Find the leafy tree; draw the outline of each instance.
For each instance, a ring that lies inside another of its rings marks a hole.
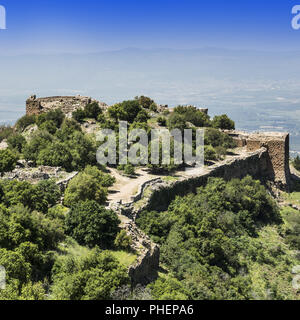
[[[78,122],[80,123],[83,122],[83,121],[86,116],[86,114],[84,110],[82,109],[78,109],[72,113],[72,118]]]
[[[96,143],[91,138],[84,135],[79,127],[71,120],[67,120],[62,126],[62,128],[58,130],[54,136],[45,131],[39,131],[35,133],[30,141],[24,148],[24,156],[26,160],[31,160],[40,165],[59,166],[63,167],[68,171],[84,169],[83,168],[87,165],[96,163]]]
[[[116,247],[127,250],[131,248],[130,247],[132,243],[132,239],[130,235],[127,235],[126,231],[125,230],[121,230],[117,235],[115,240],[114,243]]]
[[[185,289],[183,285],[177,279],[171,278],[163,278],[161,277],[153,283],[149,285],[150,290],[151,288],[151,293],[154,299],[157,300],[188,300],[189,296],[187,289]]]
[[[52,110],[46,113],[42,113],[42,114],[38,116],[37,121],[38,126],[40,127],[44,122],[51,121],[55,124],[56,128],[60,128],[65,118],[65,115],[62,110],[58,108],[59,109]]]
[[[51,134],[55,134],[58,128],[57,127],[56,123],[52,120],[48,120],[44,122],[39,126],[40,130],[44,130],[50,133]]]
[[[228,135],[224,133],[223,133],[217,129],[213,128],[206,128],[205,130],[204,141],[205,145],[210,145],[214,147],[214,148],[220,146],[221,146],[227,149],[230,148],[234,148],[236,145],[232,138]]]
[[[189,122],[198,127],[201,127],[210,126],[209,116],[203,112],[197,109],[196,107],[190,106],[184,107],[186,106],[179,106],[174,109],[174,114],[177,114],[183,116],[184,120],[187,122]]]
[[[85,106],[84,110],[86,118],[91,118],[97,120],[99,115],[103,112],[102,111],[97,102],[93,102]]]
[[[120,222],[115,212],[106,209],[95,201],[90,201],[80,202],[72,207],[66,219],[67,234],[73,237],[79,244],[91,247],[98,245],[101,247],[111,247],[119,230],[119,224]]]
[[[167,122],[167,127],[168,125],[169,130],[178,129],[179,129],[182,131],[188,128],[186,122],[185,118],[183,115],[176,113],[172,113]]]
[[[156,103],[152,103],[149,108],[150,111],[154,112],[158,112],[158,108]]]
[[[0,142],[1,142],[5,139],[6,139],[14,133],[14,129],[10,126],[6,126],[2,125],[0,127]]]
[[[118,169],[124,171],[124,173],[130,176],[134,175],[135,174],[135,170],[133,165],[129,163],[128,164],[119,166]]]
[[[160,126],[164,126],[165,127],[167,123],[167,119],[164,117],[159,117],[157,120],[157,121]]]
[[[143,109],[138,113],[138,114],[135,119],[136,122],[142,122],[140,123],[147,122],[150,118],[150,117],[148,113]]]
[[[121,287],[129,284],[129,278],[126,268],[120,265],[118,261],[108,252],[102,252],[98,249],[94,249],[85,257],[74,259],[76,258],[70,257],[63,259],[57,260],[53,268],[52,276],[53,280],[52,292],[51,297],[56,300],[107,300],[112,298],[114,291]]]
[[[21,153],[23,148],[26,144],[26,139],[20,134],[12,134],[7,140],[7,142],[9,146],[11,149],[15,149],[19,152]]]
[[[227,115],[222,115],[220,116],[215,116],[213,120],[212,121],[212,126],[215,128],[226,130],[233,130],[235,129],[235,125],[234,121],[230,119]]]
[[[0,247],[9,249],[10,250],[18,250],[24,255],[29,255],[30,257],[31,248],[21,251],[20,250],[21,245],[28,242],[30,246],[33,244],[37,246],[38,250],[31,251],[36,253],[40,250],[52,250],[56,248],[59,241],[61,241],[64,237],[61,224],[60,225],[58,220],[53,220],[49,219],[44,215],[35,211],[31,211],[20,204],[19,205],[13,206],[8,209],[0,208],[0,228],[2,231],[0,238]]]
[[[79,173],[76,177],[72,179],[67,188],[65,193],[65,197],[64,201],[65,205],[70,207],[80,201],[90,200],[94,200],[100,204],[104,204],[106,200],[107,196],[107,188],[113,184],[115,180],[109,175],[102,172],[96,168],[88,166],[83,172]]]
[[[61,197],[61,193],[60,189],[56,184],[54,180],[42,180],[35,186],[34,187],[37,194],[39,198],[39,200],[35,206],[35,209],[42,212],[47,213],[49,207],[55,206],[57,204]]]
[[[59,167],[59,166],[63,167],[68,170],[72,171],[72,156],[69,150],[65,144],[61,142],[57,141],[53,141],[52,143],[47,146],[47,147],[40,151],[37,158],[37,164],[39,165],[43,165],[55,167]]]
[[[37,117],[36,115],[25,115],[17,121],[15,126],[18,132],[20,132],[24,131],[27,127],[36,123]]]
[[[60,140],[63,141],[67,141],[75,132],[79,132],[82,133],[82,130],[80,125],[73,119],[65,119],[62,125],[60,130],[57,131],[55,136]]]
[[[217,160],[217,153],[216,151],[212,146],[208,145],[209,146],[205,146],[204,154],[204,158],[206,161],[210,160],[214,161]]]
[[[44,149],[48,147],[48,145],[52,143],[53,139],[53,137],[49,132],[45,131],[36,131],[31,138],[27,145],[24,147],[23,152],[25,159],[34,161],[36,163],[38,159],[39,153]]]
[[[143,96],[138,97],[134,98],[138,101],[139,105],[143,107],[143,108],[150,109],[150,107],[154,104],[155,104],[153,100],[151,98]]]
[[[121,121],[127,121],[130,123],[132,123],[142,109],[142,108],[137,100],[128,100],[130,101],[125,101],[121,103],[117,104],[113,106],[108,109],[109,116],[115,120]]]
[[[284,287],[284,295],[279,288],[288,283],[284,270],[289,270],[293,260],[293,254],[284,248],[284,243],[275,227],[280,225],[282,221],[277,205],[261,184],[249,177],[240,180],[236,179],[226,182],[220,178],[210,178],[205,186],[198,189],[196,194],[191,194],[184,197],[177,197],[171,204],[167,212],[148,212],[140,215],[137,220],[138,225],[155,240],[161,244],[161,262],[180,282],[181,289],[169,290],[167,282],[163,284],[159,281],[153,285],[152,295],[159,299],[168,298],[179,292],[186,293],[189,299],[250,299],[259,294],[261,289],[259,282],[252,281],[258,273],[267,289],[270,284],[274,290],[273,298],[288,297],[296,298],[291,289]],[[274,267],[274,276],[267,277],[262,270],[271,270]],[[286,258],[287,264],[282,263]]]
[[[4,149],[6,150],[0,150],[0,177],[4,172],[8,172],[11,171],[15,168],[18,158],[15,154],[15,153],[8,149]]]
[[[50,180],[44,181],[40,181],[37,185],[33,185],[28,182],[24,181],[21,182],[16,180],[5,180],[0,183],[0,187],[2,191],[2,196],[0,199],[7,207],[13,206],[18,204],[22,204],[32,210],[37,210],[46,213],[49,207],[55,205],[59,201],[60,197],[60,192],[59,188],[54,181]]]

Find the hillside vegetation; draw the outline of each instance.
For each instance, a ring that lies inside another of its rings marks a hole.
[[[0,150],[0,256],[0,264],[6,268],[6,290],[0,290],[0,299],[40,300],[47,299],[69,300],[132,299],[298,299],[299,295],[292,285],[292,268],[299,264],[296,253],[299,248],[300,223],[297,210],[280,211],[276,203],[261,184],[251,178],[226,182],[221,179],[210,179],[206,187],[200,188],[196,194],[176,198],[165,212],[144,212],[138,217],[137,224],[161,246],[161,271],[157,280],[146,287],[132,288],[128,274],[128,267],[135,262],[139,254],[131,249],[132,239],[120,226],[121,222],[116,212],[107,209],[108,189],[116,182],[107,168],[96,163],[96,151],[100,144],[96,140],[96,133],[101,128],[109,128],[118,132],[120,121],[128,121],[129,129],[144,128],[150,136],[151,128],[187,129],[205,128],[205,158],[207,166],[223,158],[235,145],[234,141],[219,129],[234,129],[235,123],[225,115],[212,118],[191,106],[177,106],[174,110],[162,109],[151,99],[143,96],[118,103],[104,110],[95,103],[73,113],[72,118],[68,118],[58,109],[39,115],[24,116],[12,127],[0,127],[0,142],[6,142],[8,147]],[[35,184],[25,181],[5,179],[5,174],[17,168],[21,170],[19,160],[24,160],[34,168],[41,166],[61,167],[68,172],[78,172],[63,192],[53,180],[42,180]],[[172,159],[171,164],[148,165],[149,172],[177,179],[171,176],[179,168]],[[133,178],[140,164],[114,167],[122,174]]]

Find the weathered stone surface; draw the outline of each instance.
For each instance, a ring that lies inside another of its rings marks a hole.
[[[2,179],[23,181],[27,181],[34,184],[38,182],[43,180],[54,179],[63,192],[68,184],[70,180],[74,178],[79,172],[74,172],[68,173],[64,171],[61,167],[53,167],[45,166],[33,167],[33,162],[28,162],[24,160],[19,160],[15,169],[11,172],[5,173]]]
[[[237,143],[239,147],[246,146],[248,151],[251,152],[258,150],[264,146],[267,150],[268,155],[267,158],[267,163],[266,172],[263,173],[268,179],[275,182],[279,188],[288,190],[290,185],[289,149],[289,133],[271,132],[267,132],[250,134],[242,132],[236,131],[226,131]]]
[[[52,110],[59,108],[68,116],[71,116],[72,112],[73,112],[79,109],[83,109],[86,105],[92,102],[97,102],[101,108],[106,108],[107,106],[106,104],[93,99],[89,97],[79,96],[81,95],[73,96],[55,96],[51,97],[37,98],[36,95],[32,95],[31,97],[27,99],[26,104],[26,115],[40,114]]]

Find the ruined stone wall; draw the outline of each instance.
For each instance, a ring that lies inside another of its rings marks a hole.
[[[264,176],[267,176],[269,180],[274,181],[277,186],[282,189],[288,190],[290,185],[289,151],[289,134],[287,133],[270,132],[249,134],[243,132],[231,131],[227,133],[238,143],[236,144],[240,147],[246,146],[248,152],[252,152],[258,150],[263,147],[267,148],[268,156],[266,171],[264,172]]]
[[[136,206],[136,201],[124,204],[112,204],[111,208],[118,211],[122,214],[134,220],[143,210],[150,210],[163,211],[167,209],[171,201],[175,199],[176,196],[183,196],[191,193],[195,193],[198,187],[205,185],[209,177],[220,177],[229,180],[235,178],[241,179],[248,175],[263,182],[268,182],[268,177],[264,174],[268,172],[269,160],[268,152],[266,148],[262,148],[254,152],[239,156],[231,160],[218,163],[206,169],[198,174],[187,178],[182,178],[176,181],[170,182],[162,181],[158,180],[153,182],[149,187],[152,191],[147,199],[143,199],[143,206]]]
[[[83,109],[86,105],[92,102],[97,102],[101,108],[105,108],[106,104],[93,99],[89,97],[77,96],[58,96],[41,98],[37,98],[33,94],[26,102],[26,114],[29,115],[34,115],[32,114],[38,115],[45,112],[59,108],[67,115],[71,115],[75,111],[79,109]]]
[[[168,184],[162,184],[156,186],[145,207],[141,209],[164,211],[167,209],[171,201],[175,199],[176,196],[183,196],[191,193],[195,193],[198,188],[205,185],[210,177],[218,177],[223,178],[228,181],[234,178],[241,179],[249,175],[266,183],[267,179],[264,175],[268,166],[268,154],[266,148],[261,148],[261,149],[247,155],[238,157],[232,160],[219,163],[209,168],[202,174]],[[140,210],[134,213],[135,217],[139,214]]]

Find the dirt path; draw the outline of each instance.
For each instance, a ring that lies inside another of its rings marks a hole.
[[[127,203],[131,201],[131,197],[137,194],[139,188],[142,184],[160,176],[156,175],[150,174],[146,168],[141,168],[136,171],[136,178],[131,178],[121,175],[118,170],[110,168],[110,174],[116,178],[116,183],[109,189],[108,202],[117,202],[122,201],[123,203]],[[172,174],[178,179],[203,174],[208,168],[192,168],[188,170],[178,171]],[[236,149],[234,155],[228,155],[225,161],[238,157],[243,154],[247,154],[246,153],[245,149]]]
[[[116,178],[116,183],[109,189],[108,202],[117,202],[121,200],[124,203],[130,202],[132,196],[134,196],[138,191],[139,186],[146,182],[151,180],[157,176],[150,174],[144,169],[138,169],[136,172],[136,178],[132,178],[126,177],[122,175],[115,169],[109,169],[111,175]]]

